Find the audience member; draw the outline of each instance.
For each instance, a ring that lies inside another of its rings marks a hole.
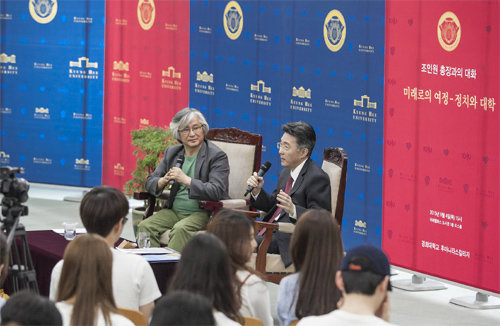
[[[127,198],[118,189],[106,186],[99,186],[90,190],[84,197],[80,206],[80,216],[83,224],[88,232],[102,235],[111,249],[113,260],[112,278],[114,299],[118,307],[140,310],[148,319],[154,306],[154,301],[161,296],[154,274],[150,265],[142,256],[127,254],[114,249],[114,243],[118,241],[122,232],[129,206]],[[56,293],[63,264],[62,260],[54,266],[51,277],[50,297],[53,301],[57,297]]]
[[[288,326],[292,321],[308,316],[325,314],[336,309],[338,300],[342,296],[335,283],[335,276],[343,256],[343,245],[339,226],[331,213],[325,210],[318,210],[314,209],[304,213],[297,223],[291,239],[291,252],[292,260],[297,272],[282,279],[280,283],[277,306],[279,320],[283,325]]]
[[[150,232],[151,247],[160,247],[160,235],[170,229],[168,246],[180,252],[188,240],[198,231],[204,229],[209,220],[209,213],[199,207],[199,200],[217,201],[228,198],[228,188],[229,166],[227,155],[218,147],[205,138],[209,128],[205,118],[197,109],[185,108],[177,113],[173,118],[170,127],[174,136],[181,144],[168,147],[165,152],[162,160],[155,170],[146,180],[146,188],[149,193],[159,196],[170,181],[175,181],[171,188],[169,198],[163,209],[144,220],[138,226],[138,232]],[[181,168],[177,165],[178,160],[184,158]]]
[[[239,325],[236,320],[241,321],[238,311],[241,305],[235,277],[231,270],[230,259],[225,246],[217,237],[211,234],[205,233],[194,236],[186,245],[182,253],[181,259],[176,268],[176,271],[171,282],[170,290],[183,290],[203,295],[210,301],[213,309],[215,309],[214,314],[216,325],[221,326],[235,326]]]
[[[388,323],[389,305],[388,295],[387,291],[391,290],[390,279],[390,264],[388,259],[384,252],[374,246],[366,244],[351,249],[347,253],[341,264],[341,271],[338,271],[335,278],[338,288],[342,291],[343,301],[338,309],[330,313],[320,316],[313,316],[302,319],[299,323],[300,326],[309,326],[334,325],[339,326],[348,325],[352,326],[361,325],[392,325]]]
[[[276,189],[270,195],[263,189],[264,179],[255,173],[247,180],[247,185],[253,187],[250,200],[252,207],[268,212],[263,221],[274,223],[295,223],[307,209],[320,208],[331,211],[331,190],[329,176],[310,158],[316,141],[316,135],[312,126],[305,122],[300,121],[286,124],[282,127],[284,132],[281,141],[277,144],[281,160],[281,164],[284,168],[280,173]],[[286,268],[292,263],[289,247],[291,234],[278,231],[273,234],[271,243],[268,250],[269,253],[279,254]],[[265,230],[258,233],[257,241],[261,243]]]
[[[7,302],[1,310],[1,315],[2,325],[13,326],[51,325],[58,326],[63,326],[62,316],[53,302],[46,298],[34,293],[27,291],[22,291],[14,294]]]
[[[158,301],[153,312],[150,326],[199,325],[204,325],[208,326],[215,325],[215,322],[211,305],[207,298],[199,294],[185,291],[172,291]]]
[[[108,245],[102,237],[96,234],[86,234],[77,237],[68,244],[63,257],[64,261],[57,291],[56,305],[62,316],[64,326],[88,325],[105,326],[113,325],[134,326],[130,320],[119,314],[113,297],[112,282],[112,263],[113,257]],[[130,285],[122,284],[123,288]]]
[[[214,234],[223,241],[227,248],[231,261],[232,268],[239,283],[242,304],[239,313],[243,316],[254,317],[260,319],[265,326],[271,326],[273,323],[268,289],[266,284],[260,277],[256,275],[256,271],[249,267],[247,265],[257,245],[254,232],[253,221],[243,213],[230,210],[221,210],[207,227],[207,231]]]

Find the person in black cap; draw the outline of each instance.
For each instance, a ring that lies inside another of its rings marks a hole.
[[[371,245],[367,244],[355,247],[348,251],[341,264],[341,268],[336,275],[336,281],[337,287],[342,291],[342,298],[339,304],[339,309],[324,315],[307,317],[301,320],[298,325],[302,326],[315,325],[313,326],[330,325],[340,326],[347,325],[393,325],[388,322],[389,307],[388,292],[392,289],[389,278],[390,276],[390,264],[388,259],[383,251]]]

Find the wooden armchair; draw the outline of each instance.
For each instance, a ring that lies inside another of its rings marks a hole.
[[[200,207],[210,211],[214,214],[221,208],[238,209],[248,208],[247,200],[251,195],[243,196],[246,188],[246,180],[254,171],[258,171],[260,167],[262,144],[262,135],[252,133],[235,128],[228,128],[224,129],[210,129],[206,137],[220,148],[227,154],[230,168],[229,181],[229,196],[231,199],[215,202],[209,201],[200,201]]]
[[[346,182],[348,157],[342,148],[326,148],[324,151],[322,168],[329,176],[331,185],[332,207],[332,211],[339,226],[342,226]],[[255,262],[255,269],[267,276],[268,280],[278,284],[283,277],[296,271],[293,265],[286,268],[283,263],[279,254],[271,254],[267,253],[272,237],[272,232],[266,232],[264,238],[253,257]],[[255,224],[256,231],[265,227],[269,230],[277,230],[281,232],[292,233],[296,224],[280,222],[273,224],[256,221]]]

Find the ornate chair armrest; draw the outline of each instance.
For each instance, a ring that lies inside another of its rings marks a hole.
[[[291,223],[283,222],[278,222],[278,230],[281,232],[288,233],[292,234],[295,228],[295,224]]]
[[[154,197],[155,196],[147,192],[134,192],[133,194],[133,198],[137,200],[148,200],[152,197]]]
[[[256,265],[256,270],[264,274],[266,270],[266,264],[267,252],[269,248],[272,238],[273,231],[278,229],[278,225],[273,223],[269,223],[265,222],[255,221],[254,224],[255,231],[259,231],[266,227],[267,230],[264,235],[264,238],[259,246],[257,250]]]
[[[154,213],[156,204],[156,197],[153,195],[147,192],[134,192],[133,197],[134,199],[139,200],[143,200],[147,202],[146,210],[145,211],[143,217],[143,219],[145,219],[152,215]]]
[[[233,209],[243,209],[247,208],[247,205],[246,200],[242,199],[228,199],[226,200],[221,200],[223,209],[224,208]]]
[[[213,201],[206,201],[200,200],[199,202],[199,206],[202,210],[203,209],[213,212],[214,215],[219,209],[223,207],[222,202],[218,201],[217,202]]]
[[[260,217],[260,212],[255,211],[251,211],[242,209],[234,209],[234,211],[237,211],[243,213],[248,216],[255,219]]]

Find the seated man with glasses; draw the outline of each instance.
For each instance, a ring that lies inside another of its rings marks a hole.
[[[127,199],[121,191],[115,188],[107,186],[99,186],[91,189],[83,198],[80,205],[80,215],[82,222],[88,233],[93,233],[102,236],[111,249],[113,255],[112,278],[113,294],[116,306],[141,311],[148,319],[154,307],[154,303],[161,295],[155,276],[150,265],[143,257],[122,252],[114,249],[114,245],[120,238],[124,225],[127,220],[126,216],[129,210],[129,204]],[[57,297],[57,291],[64,261],[60,260],[52,269],[49,298],[54,301]]]
[[[227,155],[219,148],[205,138],[209,128],[205,118],[197,109],[185,108],[177,113],[173,118],[170,127],[174,136],[181,144],[168,147],[165,152],[162,160],[155,170],[146,180],[146,190],[158,197],[166,186],[171,187],[169,200],[165,204],[164,208],[141,222],[138,226],[138,232],[150,232],[151,247],[158,247],[161,234],[170,229],[168,247],[180,252],[189,239],[198,231],[205,229],[209,219],[209,212],[199,208],[199,200],[216,201],[229,198],[228,191],[229,165]]]
[[[312,126],[305,122],[300,121],[285,124],[282,128],[284,133],[277,145],[281,160],[281,164],[284,168],[279,175],[277,187],[271,195],[262,189],[265,180],[254,173],[247,181],[247,185],[253,187],[251,199],[251,207],[268,212],[264,220],[271,223],[282,222],[295,223],[306,210],[313,208],[331,211],[331,190],[329,176],[310,158],[316,141],[316,135]],[[286,268],[292,263],[289,248],[291,233],[274,232],[268,252],[280,255]],[[261,243],[265,229],[258,234],[257,241]]]

